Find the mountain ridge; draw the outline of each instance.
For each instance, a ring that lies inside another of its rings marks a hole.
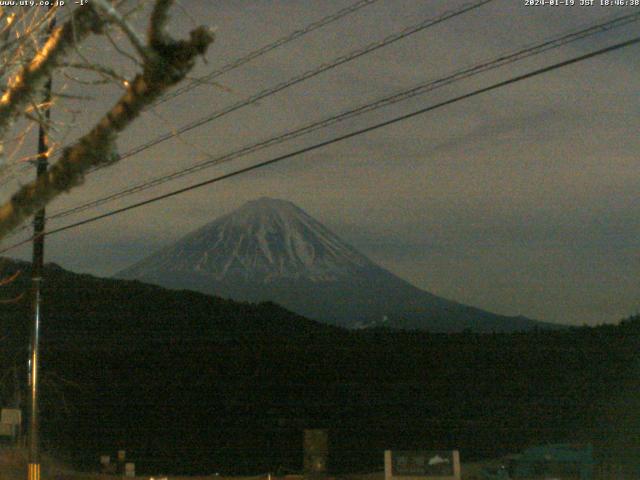
[[[157,270],[159,262],[172,271],[190,270],[208,275],[217,281],[236,276],[243,278],[268,282],[274,278],[287,278],[298,279],[303,277],[313,281],[330,281],[368,265],[374,265],[367,258],[343,242],[334,234],[291,202],[263,197],[247,203],[234,212],[221,217],[188,234],[171,246],[121,272],[116,276],[127,276],[129,272],[151,267]],[[225,256],[209,255],[217,248],[226,249]],[[168,253],[172,254],[167,262],[163,257]],[[301,238],[301,233],[306,233],[308,238]],[[151,259],[155,265],[149,265]],[[228,240],[235,240],[234,245]]]
[[[303,316],[328,323],[353,328],[382,325],[402,329],[421,329],[435,331],[460,331],[468,329],[480,332],[526,330],[541,327],[555,328],[555,324],[540,322],[520,316],[512,317],[496,314],[440,297],[417,287],[374,263],[293,203],[284,200],[262,197],[208,223],[154,254],[116,274],[116,278],[135,279],[175,289],[185,288],[236,300],[253,302],[272,301]]]
[[[229,301],[189,291],[176,291],[135,281],[108,279],[70,272],[49,263],[44,268],[42,340],[42,435],[48,444],[61,448],[85,470],[95,469],[97,457],[122,445],[140,473],[154,475],[158,472],[206,475],[213,471],[247,476],[289,465],[295,472],[302,469],[301,428],[328,428],[331,432],[331,461],[336,473],[360,471],[379,465],[384,448],[459,448],[467,459],[495,458],[533,443],[593,440],[635,461],[640,458],[634,436],[638,431],[638,401],[630,403],[638,381],[637,356],[640,318],[618,324],[516,334],[478,335],[472,333],[438,334],[383,329],[347,330],[307,320],[271,303],[256,305]],[[3,298],[17,301],[0,304],[1,363],[26,366],[31,301],[23,293],[30,288],[30,266],[27,262],[0,261],[0,277],[7,278],[22,269],[22,274],[2,288]],[[63,403],[73,408],[68,416],[61,412]],[[12,392],[4,383],[3,400]]]

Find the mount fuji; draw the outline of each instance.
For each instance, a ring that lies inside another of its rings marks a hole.
[[[443,332],[470,330],[476,332],[498,332],[528,330],[538,327],[555,326],[523,317],[506,317],[445,299],[417,288],[371,261],[291,202],[268,198],[261,198],[247,203],[235,211],[223,216],[187,235],[175,243],[117,274],[118,278],[138,280],[174,289],[188,289],[236,300],[253,302],[272,301],[308,318],[350,328],[381,326],[402,329],[416,329]]]

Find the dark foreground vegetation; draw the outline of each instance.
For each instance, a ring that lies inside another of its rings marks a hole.
[[[631,318],[616,325],[508,334],[437,334],[380,330],[348,331],[303,319],[273,304],[242,304],[185,291],[171,291],[133,281],[111,280],[73,274],[51,264],[46,271],[42,341],[43,396],[43,442],[50,453],[84,468],[97,468],[98,455],[125,448],[141,473],[249,473],[297,471],[302,467],[302,428],[329,428],[331,441],[330,464],[333,472],[353,472],[380,469],[384,448],[459,448],[464,460],[490,458],[546,442],[593,442],[599,461],[629,463],[640,459],[640,358],[640,317]],[[2,399],[4,406],[15,402],[14,367],[22,379],[27,350],[29,304],[26,296],[20,301],[0,305],[0,364],[3,370]],[[3,276],[21,268],[25,270],[15,282],[1,288],[2,298],[12,298],[28,290],[28,265],[3,261]]]

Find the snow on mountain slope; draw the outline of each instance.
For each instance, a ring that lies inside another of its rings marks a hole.
[[[445,299],[419,289],[372,262],[291,202],[261,197],[187,235],[174,244],[119,273],[117,277],[144,281],[169,288],[194,290],[242,301],[272,301],[309,318],[352,328],[370,325],[381,325],[406,329],[427,329],[435,331],[459,331],[465,329],[476,331],[501,331],[526,330],[543,324],[521,317],[505,317]]]
[[[345,278],[365,267],[373,265],[368,259],[343,242],[338,237],[291,202],[268,198],[262,198],[247,203],[239,209],[212,222],[185,237],[172,246],[122,272],[119,276],[135,277],[148,275],[155,271],[176,272],[192,272],[207,276],[216,281],[244,279],[259,282],[269,282],[285,279],[293,280],[302,279],[313,281],[333,281]]]

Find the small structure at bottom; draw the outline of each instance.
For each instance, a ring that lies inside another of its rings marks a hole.
[[[591,444],[582,445],[566,444],[551,444],[529,447],[520,454],[510,455],[506,462],[497,468],[486,468],[482,473],[483,480],[512,480],[534,478],[555,478],[562,479],[569,478],[578,480],[589,480],[593,479],[594,465],[593,448]]]
[[[457,450],[445,451],[399,451],[385,450],[385,480],[461,480],[460,454]]]
[[[126,464],[125,462],[124,475],[126,477],[135,477],[135,463],[131,462],[127,462]]]
[[[303,466],[305,474],[324,474],[327,470],[327,463],[329,450],[328,431],[324,429],[304,429],[304,436],[303,447],[304,453]]]
[[[116,472],[116,465],[111,462],[111,458],[110,455],[101,455],[100,458],[101,473],[106,474],[115,474]]]

